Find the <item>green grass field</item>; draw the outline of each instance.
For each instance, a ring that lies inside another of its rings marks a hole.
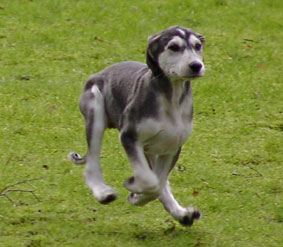
[[[108,1],[88,0],[0,0],[0,145],[1,149],[0,172],[0,247],[31,247],[44,246],[61,247],[94,246],[125,247],[142,246],[183,247],[187,246],[204,247],[283,247],[283,157],[282,153],[283,133],[283,81],[282,77],[283,51],[283,2],[279,0],[212,0],[200,1],[194,0]],[[185,206],[191,205],[201,208],[203,217],[190,228],[183,227],[173,220],[157,200],[143,207],[133,207],[126,202],[127,192],[122,185],[125,179],[131,175],[131,169],[124,152],[119,142],[117,130],[106,131],[101,157],[105,178],[118,192],[119,199],[107,206],[99,205],[91,195],[83,179],[83,167],[72,165],[67,158],[68,152],[75,150],[84,155],[86,148],[83,118],[78,109],[78,102],[84,83],[90,74],[94,73],[113,63],[126,60],[145,61],[145,51],[148,36],[172,25],[183,25],[201,33],[207,38],[204,54],[207,71],[205,77],[193,82],[195,110],[194,130],[190,140],[186,143],[170,181],[176,198]]]

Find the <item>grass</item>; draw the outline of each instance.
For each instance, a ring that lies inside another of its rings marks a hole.
[[[67,246],[170,246],[277,247],[282,246],[283,219],[282,118],[282,66],[283,62],[282,1],[256,0],[252,1],[232,0],[183,1],[179,0],[161,1],[134,1],[24,0],[1,0],[0,5],[0,101],[1,151],[0,174],[0,247]],[[99,205],[90,194],[82,178],[83,168],[72,165],[66,158],[68,152],[74,150],[84,154],[86,148],[83,119],[78,110],[78,99],[85,81],[89,75],[113,63],[126,60],[145,61],[146,40],[149,35],[175,24],[190,27],[206,36],[205,61],[207,69],[206,77],[193,83],[195,108],[195,125],[193,135],[184,147],[179,161],[171,177],[171,183],[176,197],[184,205],[199,206],[204,216],[191,228],[185,228],[174,222],[157,200],[142,208],[131,206],[126,202],[127,192],[121,185],[126,177],[130,176],[131,170],[117,137],[117,130],[106,131],[101,158],[106,180],[119,192],[119,199],[108,206]]]

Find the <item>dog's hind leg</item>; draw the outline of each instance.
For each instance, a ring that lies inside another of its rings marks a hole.
[[[105,184],[102,174],[102,169],[100,163],[100,154],[103,136],[106,125],[106,117],[104,105],[104,98],[101,92],[95,84],[92,88],[84,93],[81,99],[81,105],[80,103],[81,110],[85,117],[86,123],[86,133],[88,145],[88,152],[86,156],[85,179],[88,186],[91,190],[93,194],[101,204],[106,204],[116,199],[116,195],[114,190],[109,186]]]

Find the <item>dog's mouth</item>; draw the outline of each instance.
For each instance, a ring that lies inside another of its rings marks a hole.
[[[204,75],[204,73],[203,72],[195,73],[190,72],[189,74],[182,77],[182,78],[187,79],[196,79],[200,77],[203,77]]]
[[[195,79],[201,77],[205,76],[203,71],[197,72],[188,71],[188,72],[182,75],[183,74],[179,74],[174,71],[169,71],[171,72],[166,75],[168,76],[172,79]]]
[[[202,77],[205,75],[202,73],[195,73],[197,74],[193,74],[188,77],[188,78],[193,79],[200,78],[198,77]]]
[[[197,78],[205,76],[204,75],[205,70],[204,69],[197,72],[191,71],[189,71],[189,76],[188,77],[192,79]]]

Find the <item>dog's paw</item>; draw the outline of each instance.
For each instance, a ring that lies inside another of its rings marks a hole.
[[[192,226],[195,220],[199,220],[201,216],[201,214],[200,210],[197,209],[192,207],[188,207],[184,210],[186,210],[185,214],[179,219],[178,220],[182,225],[187,226]]]
[[[140,194],[130,193],[128,197],[128,202],[132,204],[133,205],[139,206],[143,206],[150,202],[151,201],[155,200],[158,196],[159,195],[152,194],[154,195],[150,194]]]
[[[75,164],[85,164],[86,162],[86,157],[82,157],[78,154],[74,152],[70,152],[68,156],[70,161],[74,163]]]
[[[98,201],[99,203],[104,204],[104,205],[109,203],[113,201],[117,198],[117,196],[113,188],[109,186],[105,185],[101,186],[98,186],[94,188],[91,188],[91,190],[94,196]]]
[[[116,200],[117,197],[115,193],[110,193],[112,194],[109,194],[105,196],[99,201],[100,203],[105,205],[115,200]]]
[[[133,177],[126,179],[124,183],[124,187],[130,191],[130,192],[138,194],[155,194],[153,195],[159,194],[160,188],[157,177],[155,176],[153,177],[152,175],[152,178],[145,178],[141,179],[139,178]]]

